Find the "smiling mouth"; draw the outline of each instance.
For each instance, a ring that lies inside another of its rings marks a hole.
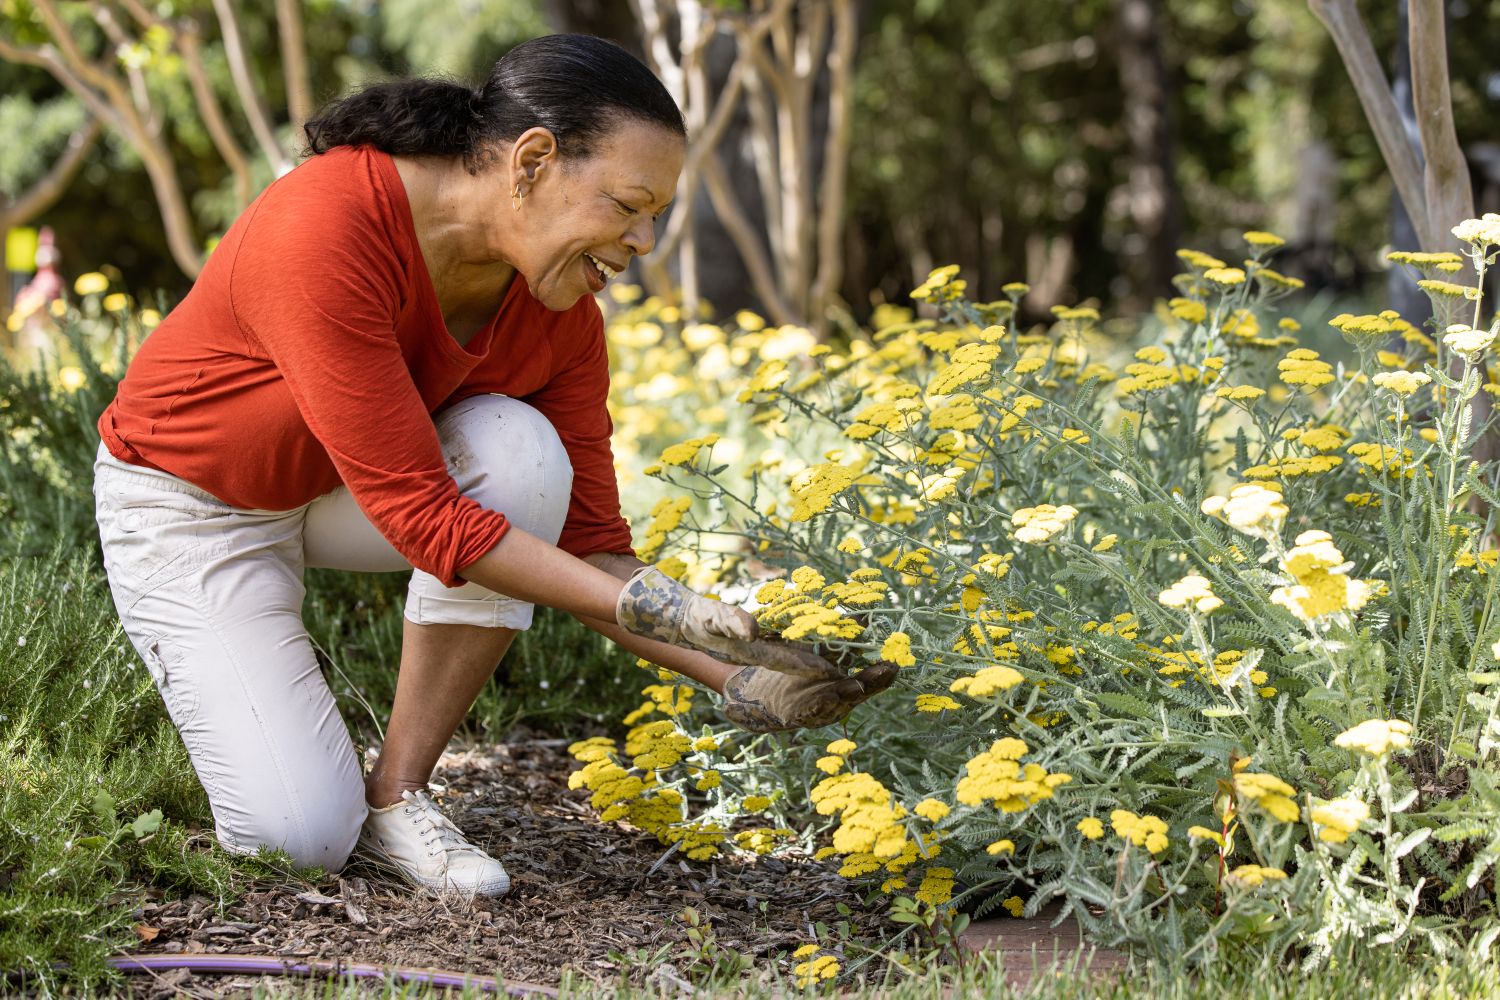
[[[599,282],[601,287],[620,274],[623,269],[615,269],[592,254],[586,252],[582,255],[588,260],[598,275]]]

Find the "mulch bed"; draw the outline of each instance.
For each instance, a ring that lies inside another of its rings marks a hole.
[[[848,920],[856,938],[879,938],[881,918],[831,866],[800,858],[723,859],[713,862],[685,862],[647,835],[599,822],[587,804],[587,793],[567,789],[572,763],[561,740],[531,740],[445,754],[433,781],[447,791],[434,797],[470,839],[503,861],[514,883],[508,896],[467,902],[429,898],[358,855],[339,875],[316,887],[292,886],[248,892],[220,915],[204,896],[168,899],[153,889],[137,909],[138,933],[148,937],[137,953],[237,953],[445,969],[555,987],[566,968],[578,979],[609,985],[626,978],[676,991],[690,974],[684,908],[693,907],[723,947],[752,957],[759,971],[778,963],[781,975],[790,978],[789,952],[813,939],[813,923]],[[176,972],[131,978],[143,997],[243,994],[264,979],[252,976],[217,976]]]

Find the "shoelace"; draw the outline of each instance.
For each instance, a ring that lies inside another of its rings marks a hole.
[[[430,848],[439,844],[447,852],[465,852],[484,855],[482,850],[468,842],[462,833],[437,807],[425,791],[413,791],[403,791],[403,797],[410,804],[403,809],[406,813],[417,812],[421,825],[418,830],[424,837],[424,845]]]

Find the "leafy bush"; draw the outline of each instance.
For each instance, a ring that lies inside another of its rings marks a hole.
[[[955,268],[940,269],[916,292],[941,318],[893,322],[839,352],[820,347],[815,360],[770,358],[736,384],[748,420],[798,455],[765,456],[729,474],[711,433],[668,446],[652,473],[690,493],[659,503],[645,534],[682,549],[662,564],[697,581],[715,573],[727,600],[754,596],[762,626],[853,664],[884,658],[907,667],[897,688],[857,710],[844,737],[818,747],[719,731],[665,673],[633,715],[623,748],[604,738],[574,745],[585,767],[574,776],[604,815],[653,831],[692,857],[710,857],[730,840],[759,852],[787,838],[807,807],[828,818],[842,873],[931,906],[961,903],[1028,914],[1057,899],[1097,935],[1200,961],[1226,948],[1327,953],[1339,939],[1422,940],[1443,949],[1479,928],[1494,940],[1494,865],[1500,854],[1495,588],[1496,464],[1487,457],[1488,401],[1500,388],[1484,361],[1496,329],[1484,328],[1477,290],[1500,242],[1500,219],[1465,223],[1469,254],[1392,255],[1420,273],[1437,317],[1426,331],[1389,312],[1332,320],[1352,349],[1347,366],[1302,345],[1297,322],[1272,316],[1274,302],[1301,284],[1268,266],[1279,239],[1248,232],[1249,258],[1237,266],[1188,250],[1163,337],[1120,366],[1101,347],[1094,308],[1059,309],[1050,329],[1023,331],[1014,324],[1014,301],[969,303]]]

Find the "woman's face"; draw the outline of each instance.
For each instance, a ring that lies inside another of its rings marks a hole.
[[[561,158],[547,130],[535,129],[518,138],[510,156],[511,192],[519,183],[521,194],[519,209],[509,199],[501,211],[515,215],[507,257],[527,281],[531,293],[549,309],[561,311],[572,307],[584,294],[598,293],[622,272],[633,257],[648,253],[655,246],[655,224],[674,194],[685,153],[683,138],[658,125],[626,119],[616,126],[587,158]]]

